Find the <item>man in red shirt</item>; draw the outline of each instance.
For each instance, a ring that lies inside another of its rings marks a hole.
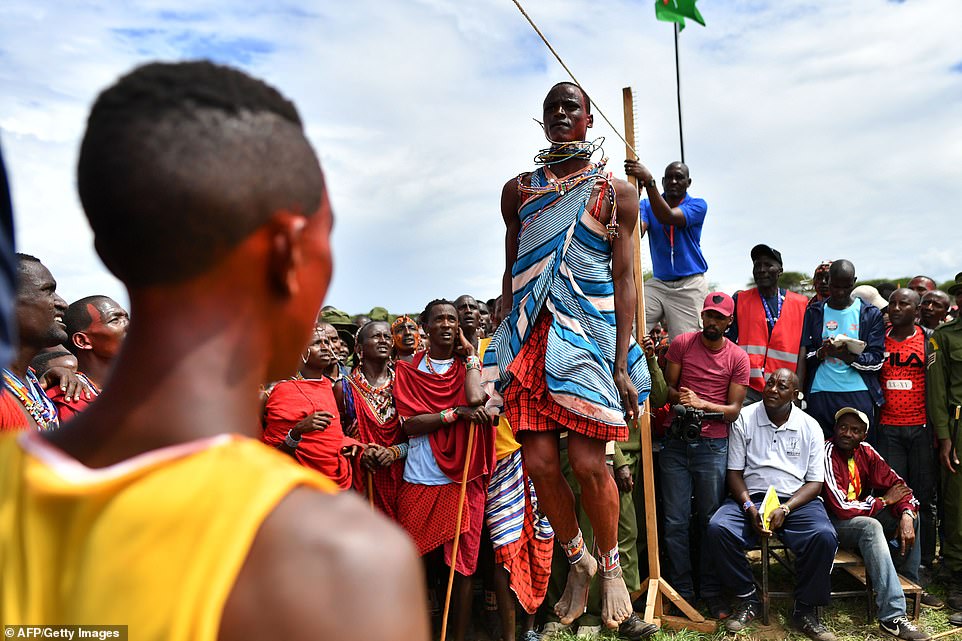
[[[917,641],[929,640],[930,635],[918,629],[906,616],[905,599],[896,570],[896,562],[904,577],[918,583],[919,547],[916,543],[918,503],[903,480],[865,440],[869,424],[868,417],[862,411],[845,406],[837,412],[833,438],[825,444],[825,474],[823,496],[841,546],[858,549],[864,561],[867,573],[875,590],[880,630],[898,638]],[[889,540],[898,542],[897,552],[890,549]]]
[[[889,318],[891,325],[885,336],[885,356],[880,373],[880,381],[886,402],[881,407],[877,440],[878,452],[895,471],[907,481],[920,505],[920,543],[923,565],[930,565],[935,555],[936,524],[935,519],[935,493],[937,473],[935,461],[934,438],[926,417],[926,374],[930,348],[927,338],[932,332],[915,322],[921,297],[910,287],[894,290],[889,299]]]
[[[692,497],[703,544],[700,559],[700,591],[715,616],[724,615],[727,609],[721,600],[721,585],[711,567],[704,543],[707,525],[724,498],[729,426],[739,415],[749,381],[749,356],[723,335],[733,321],[734,301],[726,293],[714,292],[706,297],[701,315],[703,330],[678,335],[669,346],[665,376],[670,404],[710,412],[723,413],[723,420],[705,420],[698,435],[692,441],[670,433],[662,442],[661,463],[661,479],[665,508],[665,550],[670,562],[666,573],[669,583],[688,601],[695,597],[689,546]]]

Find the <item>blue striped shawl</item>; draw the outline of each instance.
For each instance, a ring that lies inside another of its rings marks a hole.
[[[552,316],[546,354],[546,385],[553,400],[570,411],[610,425],[623,425],[625,419],[620,397],[613,380],[616,339],[614,287],[611,269],[611,247],[603,224],[591,216],[586,207],[596,181],[588,180],[563,195],[554,192],[530,197],[519,209],[521,228],[518,243],[518,257],[512,269],[513,304],[511,312],[498,328],[484,356],[483,384],[490,395],[503,388],[512,380],[508,368],[527,340],[542,308],[546,307]],[[631,338],[627,361],[628,373],[639,394],[640,404],[650,392],[650,378],[643,352]],[[540,168],[531,174],[531,186],[540,188],[548,183],[545,172]],[[600,166],[594,171],[601,177]]]

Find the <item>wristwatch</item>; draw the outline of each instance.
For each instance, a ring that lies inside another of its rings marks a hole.
[[[654,177],[651,177],[645,184],[646,187],[655,188],[657,187],[657,183]]]

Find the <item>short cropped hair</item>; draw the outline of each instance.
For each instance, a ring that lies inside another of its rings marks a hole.
[[[79,350],[72,342],[74,334],[85,331],[90,327],[94,320],[91,316],[87,308],[88,304],[92,304],[96,305],[99,301],[105,300],[110,300],[107,296],[101,295],[92,295],[80,299],[69,304],[63,318],[66,329],[67,339],[63,346],[76,356]]]
[[[81,201],[95,236],[95,247],[107,267],[128,286],[138,287],[182,281],[206,271],[281,209],[308,216],[316,212],[325,189],[317,157],[303,134],[302,123],[294,105],[272,87],[233,68],[201,61],[179,63],[151,63],[133,70],[99,95],[89,116],[78,163],[78,187]]]
[[[17,294],[21,295],[27,292],[24,287],[26,284],[23,277],[24,272],[27,271],[27,264],[42,264],[40,260],[36,257],[28,254],[18,252],[15,254],[17,261]]]
[[[438,306],[447,305],[453,307],[455,307],[454,303],[446,299],[435,299],[428,303],[419,317],[419,321],[424,327],[431,321],[433,309]]]

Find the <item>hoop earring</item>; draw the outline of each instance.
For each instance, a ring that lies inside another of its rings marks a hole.
[[[309,350],[306,350],[301,356],[302,363],[305,364],[307,363],[309,356]]]

